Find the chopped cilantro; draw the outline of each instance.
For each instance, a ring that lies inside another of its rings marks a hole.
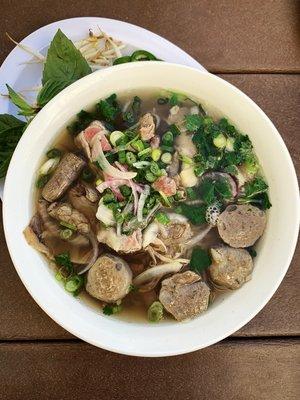
[[[117,116],[120,112],[120,108],[118,103],[116,94],[112,94],[112,95],[105,99],[106,100],[101,100],[97,105],[97,109],[100,115],[105,121],[109,123],[114,122]]]
[[[252,197],[260,193],[265,192],[268,188],[268,186],[262,177],[256,177],[256,178],[248,182],[244,185],[244,189],[245,197]]]
[[[122,310],[122,306],[120,305],[114,305],[108,304],[103,307],[103,314],[108,315],[108,316],[113,315],[118,313]]]
[[[69,253],[62,253],[60,254],[59,254],[54,257],[55,259],[56,264],[60,267],[63,267],[66,271],[67,272],[71,274],[72,272],[73,274],[73,265],[71,261]]]
[[[194,132],[198,130],[202,125],[204,120],[203,117],[197,114],[193,114],[191,115],[186,115],[185,118],[185,125],[188,131]]]
[[[199,274],[204,270],[210,266],[212,262],[211,258],[208,252],[200,247],[201,246],[195,246],[193,250],[190,262],[190,269],[195,272]]]
[[[200,225],[206,223],[206,206],[201,204],[199,205],[190,205],[183,203],[182,203],[176,208],[176,212],[185,216],[192,224],[196,225]]]

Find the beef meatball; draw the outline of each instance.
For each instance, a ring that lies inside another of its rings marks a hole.
[[[132,273],[127,263],[120,258],[110,254],[105,254],[98,258],[94,265],[89,269],[87,276],[86,290],[91,296],[108,303],[112,303],[125,297],[129,291],[130,285],[132,282]]]
[[[191,271],[187,271],[182,273],[178,273],[162,281],[162,284],[159,296],[159,300],[167,311],[174,316],[176,320],[180,321],[192,318],[196,316],[207,309],[209,301],[210,291],[209,287],[204,283],[199,275]]]
[[[224,242],[235,248],[240,248],[252,246],[261,236],[263,234],[266,224],[266,216],[265,212],[254,206],[250,205],[229,205],[220,215],[217,222],[217,226],[219,234]]]
[[[253,268],[253,262],[251,257],[247,250],[232,248],[228,246],[218,246],[211,249],[211,253],[213,261],[212,265],[208,269],[211,279],[214,283],[222,287],[230,289],[236,289],[243,285],[246,282],[251,279],[251,275]]]

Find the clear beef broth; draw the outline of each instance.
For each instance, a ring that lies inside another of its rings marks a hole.
[[[182,121],[170,124],[174,112],[176,118],[176,112],[183,110],[190,116],[195,115],[205,118],[202,113],[201,107],[198,107],[197,102],[190,99],[185,99],[181,97],[178,105],[170,104],[171,99],[161,95],[160,89],[144,90],[118,94],[118,101],[120,109],[119,114],[116,121],[126,113],[131,110],[132,100],[134,96],[139,96],[142,100],[137,121],[133,124],[133,128],[129,126],[124,126],[124,120],[119,124],[115,122],[112,130],[110,122],[105,125],[110,131],[114,130],[121,131],[126,134],[126,129],[134,131],[135,135],[141,128],[140,117],[147,113],[151,113],[156,124],[155,130],[155,134],[159,139],[160,145],[159,150],[161,154],[159,161],[155,162],[162,170],[166,171],[159,178],[155,177],[155,182],[166,174],[167,178],[171,169],[169,161],[164,164],[162,155],[166,153],[170,154],[172,165],[175,155],[179,153],[178,172],[170,178],[176,183],[176,194],[169,196],[165,193],[166,200],[158,189],[157,190],[163,200],[159,199],[161,207],[158,211],[169,215],[178,214],[178,208],[185,217],[184,223],[189,225],[190,232],[188,238],[175,245],[173,243],[165,244],[158,244],[151,246],[157,252],[154,256],[156,264],[165,264],[167,259],[169,263],[178,259],[192,260],[191,259],[195,246],[201,246],[202,251],[208,254],[210,250],[224,244],[224,242],[220,236],[216,227],[210,220],[195,224],[185,214],[182,210],[182,203],[187,204],[186,208],[193,207],[203,208],[205,203],[206,211],[206,216],[209,206],[197,192],[197,197],[189,197],[191,190],[195,192],[194,187],[198,187],[202,178],[197,178],[194,172],[192,178],[198,180],[196,185],[183,185],[181,176],[182,170],[190,168],[191,163],[194,169],[198,162],[194,156],[187,156],[183,153],[180,153],[180,146],[176,146],[176,140],[172,141],[172,149],[163,142],[165,133],[169,130],[171,125],[175,125],[181,136],[192,136],[191,132],[184,130],[184,122],[185,114],[183,113]],[[166,273],[158,279],[157,284],[150,290],[144,289],[143,284],[140,289],[133,286],[126,296],[120,301],[113,302],[116,304],[122,303],[122,309],[116,316],[127,321],[140,322],[145,322],[147,319],[147,311],[153,302],[158,301],[161,287],[161,282],[165,279],[173,276],[173,273]],[[135,278],[145,271],[155,266],[153,259],[153,255],[149,250],[141,249],[137,252],[133,253],[124,253],[124,251],[115,251],[109,244],[100,242],[99,245],[100,250],[99,255],[108,253],[120,257],[127,262],[132,272],[134,282]],[[92,255],[91,245],[88,241],[86,246],[79,247],[73,244],[70,239],[62,239],[58,237],[52,237],[43,233],[42,238],[42,243],[48,247],[54,255],[65,253],[69,254],[71,258],[74,257],[79,259],[84,257],[88,260]],[[58,136],[57,140],[53,143],[53,147],[60,150],[63,154],[71,152],[87,161],[87,154],[85,149],[75,144],[73,135],[66,129]],[[223,179],[228,180],[227,185],[233,191],[232,185],[238,186],[238,177],[229,174],[222,169],[218,170],[218,175],[212,175],[215,171],[208,168],[206,174],[215,180],[214,184],[218,184],[219,180]],[[81,291],[78,295],[81,301],[85,302],[89,306],[100,311],[106,304],[110,305],[110,303],[96,299],[87,292],[83,286]],[[219,293],[218,286],[213,284],[210,278],[210,274],[206,268],[198,271],[193,268],[201,277],[202,281],[207,285],[210,291],[209,299],[210,303]],[[117,198],[125,198],[127,204],[132,201],[133,188],[129,200],[120,191],[118,187],[115,190],[109,189],[98,195],[100,200],[111,193]],[[103,177],[101,169],[93,163],[89,162],[87,167],[93,172],[95,170],[97,175],[88,184],[95,189],[99,184],[99,176]],[[143,150],[130,147],[137,162],[145,162],[145,169],[153,162],[147,155],[138,156]],[[195,242],[193,246],[185,246],[187,242],[201,233],[203,229],[208,223],[213,225],[210,230],[199,242]],[[119,219],[123,218],[122,223],[118,222],[116,218],[117,212],[125,215],[125,204],[121,212],[113,210],[113,214],[116,221],[111,229],[125,229],[126,222],[122,216]],[[65,194],[60,197],[58,201],[63,203],[68,201],[68,194],[70,189],[79,183],[83,183],[83,171],[79,176],[72,184]],[[154,217],[158,214],[154,213],[145,226],[138,225],[141,231],[143,242],[149,225],[155,222]],[[217,206],[223,211],[227,205],[233,203],[235,194],[232,199],[228,198],[224,200],[224,204],[220,206],[219,195],[217,191],[215,193]],[[134,181],[137,187],[148,186],[152,189],[154,186],[148,175],[149,182]],[[142,144],[146,149],[152,146],[152,155],[157,145],[152,145],[152,140],[143,139]],[[62,226],[59,225],[60,229],[71,230],[71,237],[79,235],[78,231],[73,231],[69,223]],[[163,222],[159,222],[162,233],[156,233],[157,238],[161,241],[164,234]],[[178,272],[188,271],[191,264],[184,262]],[[42,188],[36,190],[36,204],[43,196]],[[142,210],[143,214],[143,221],[147,221],[147,213],[150,213],[150,208],[145,211],[146,203],[145,203]],[[103,221],[101,219],[92,229],[103,229]],[[74,273],[79,273],[83,265],[78,265],[74,262]],[[221,132],[219,137],[220,141],[227,137],[227,144],[231,139]],[[190,124],[198,123],[200,117],[190,118]],[[164,314],[165,320],[170,318],[169,310],[165,310]],[[119,162],[125,166],[125,171],[129,170],[134,167],[130,164],[126,165]],[[107,150],[105,156],[115,149],[114,145],[108,145],[113,150]],[[129,233],[122,230],[122,235],[132,235],[131,230]],[[222,156],[226,153],[226,147],[221,148]],[[150,203],[150,197],[158,194],[151,192],[152,194],[146,199]],[[59,266],[56,271],[60,271],[65,267]],[[137,193],[139,200],[141,197],[141,191]],[[168,204],[168,198],[172,199],[172,203]],[[111,142],[111,137],[108,133],[107,137]],[[217,153],[221,150],[217,147],[215,151]],[[213,112],[214,117],[219,113]],[[141,171],[136,168],[138,175]],[[165,243],[169,239],[165,236]],[[169,219],[168,225],[173,222]],[[176,198],[177,195],[184,196]],[[179,222],[175,219],[175,224]],[[157,254],[161,254],[161,259]],[[135,137],[132,141],[137,140]],[[127,156],[128,150],[125,151]],[[120,204],[123,202],[118,200]],[[129,213],[133,213],[132,209]],[[117,227],[121,224],[121,228]],[[209,119],[206,119],[210,124]]]

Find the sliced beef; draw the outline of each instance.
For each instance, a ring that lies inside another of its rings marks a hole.
[[[42,191],[42,196],[46,201],[52,202],[56,200],[62,196],[68,189],[71,185],[78,177],[81,171],[86,164],[84,160],[73,153],[66,153],[63,157],[50,180],[47,182]]]
[[[212,265],[209,267],[208,271],[213,282],[219,286],[230,289],[236,289],[243,285],[246,282],[251,279],[251,275],[253,268],[253,262],[251,257],[247,250],[243,249],[232,248],[228,246],[218,246],[211,249],[211,253],[213,261]]]
[[[162,281],[161,289],[159,295],[159,300],[167,311],[174,316],[176,320],[181,321],[195,317],[207,309],[209,301],[210,292],[209,288],[199,275],[191,271],[187,271],[182,273],[178,273]]]
[[[250,205],[230,205],[220,215],[218,219],[217,226],[219,234],[224,241],[226,243],[235,248],[242,248],[251,246],[260,238],[264,231],[266,224],[266,216],[265,212],[254,206]]]
[[[56,202],[51,204],[48,208],[48,212],[50,216],[60,222],[63,222],[74,226],[78,232],[84,235],[89,234],[90,230],[90,225],[88,219],[80,212],[74,208],[68,203],[62,203]]]
[[[110,254],[106,254],[99,257],[90,269],[87,275],[86,291],[92,296],[107,303],[112,303],[125,297],[129,291],[132,280],[132,273],[127,263],[119,257]]]
[[[142,234],[140,229],[136,230],[132,234],[128,235],[123,234],[121,235],[117,235],[115,228],[101,228],[97,234],[97,238],[99,242],[105,244],[117,252],[126,253],[132,253],[140,251],[142,248]]]
[[[140,125],[139,132],[142,139],[143,140],[148,141],[155,136],[155,125],[154,118],[151,113],[146,113],[146,114],[142,116],[139,122]]]

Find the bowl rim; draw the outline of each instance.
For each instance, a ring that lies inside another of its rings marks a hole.
[[[72,334],[91,344],[113,352],[129,355],[139,356],[156,357],[177,355],[191,352],[213,344],[225,338],[238,330],[247,323],[265,306],[276,291],[284,277],[292,260],[297,242],[300,220],[300,202],[296,202],[294,213],[293,239],[287,252],[286,262],[282,269],[281,273],[276,282],[268,291],[268,295],[256,307],[256,309],[249,313],[236,325],[234,330],[228,328],[211,340],[207,340],[203,345],[195,344],[186,348],[179,345],[178,350],[170,351],[146,353],[138,351],[129,351],[116,345],[105,345],[77,331],[76,327],[68,325],[65,321],[60,319],[43,304],[43,300],[35,295],[26,280],[22,275],[22,268],[19,266],[15,256],[15,250],[9,235],[9,203],[7,199],[13,182],[11,182],[14,170],[15,163],[21,154],[22,147],[26,137],[30,134],[31,128],[31,124],[25,131],[20,140],[15,150],[8,170],[4,189],[3,208],[3,220],[5,236],[8,249],[15,268],[24,285],[37,304],[57,323]],[[299,194],[298,181],[292,160],[287,148],[280,134],[272,122],[257,104],[249,97],[239,89],[230,83],[217,76],[205,71],[200,71],[195,68],[164,62],[152,61],[151,68],[178,68],[188,72],[190,70],[200,75],[206,75],[213,79],[217,80],[234,92],[245,98],[270,127],[285,155],[289,171],[291,175],[295,197],[299,199]],[[35,121],[41,119],[40,115],[46,114],[48,109],[52,107],[54,103],[58,102],[71,95],[82,85],[89,86],[103,74],[109,70],[99,70],[77,81],[63,90],[43,108],[35,118]],[[150,62],[139,62],[135,63],[118,65],[113,68],[115,74],[128,69],[142,68],[146,66],[150,68]]]

